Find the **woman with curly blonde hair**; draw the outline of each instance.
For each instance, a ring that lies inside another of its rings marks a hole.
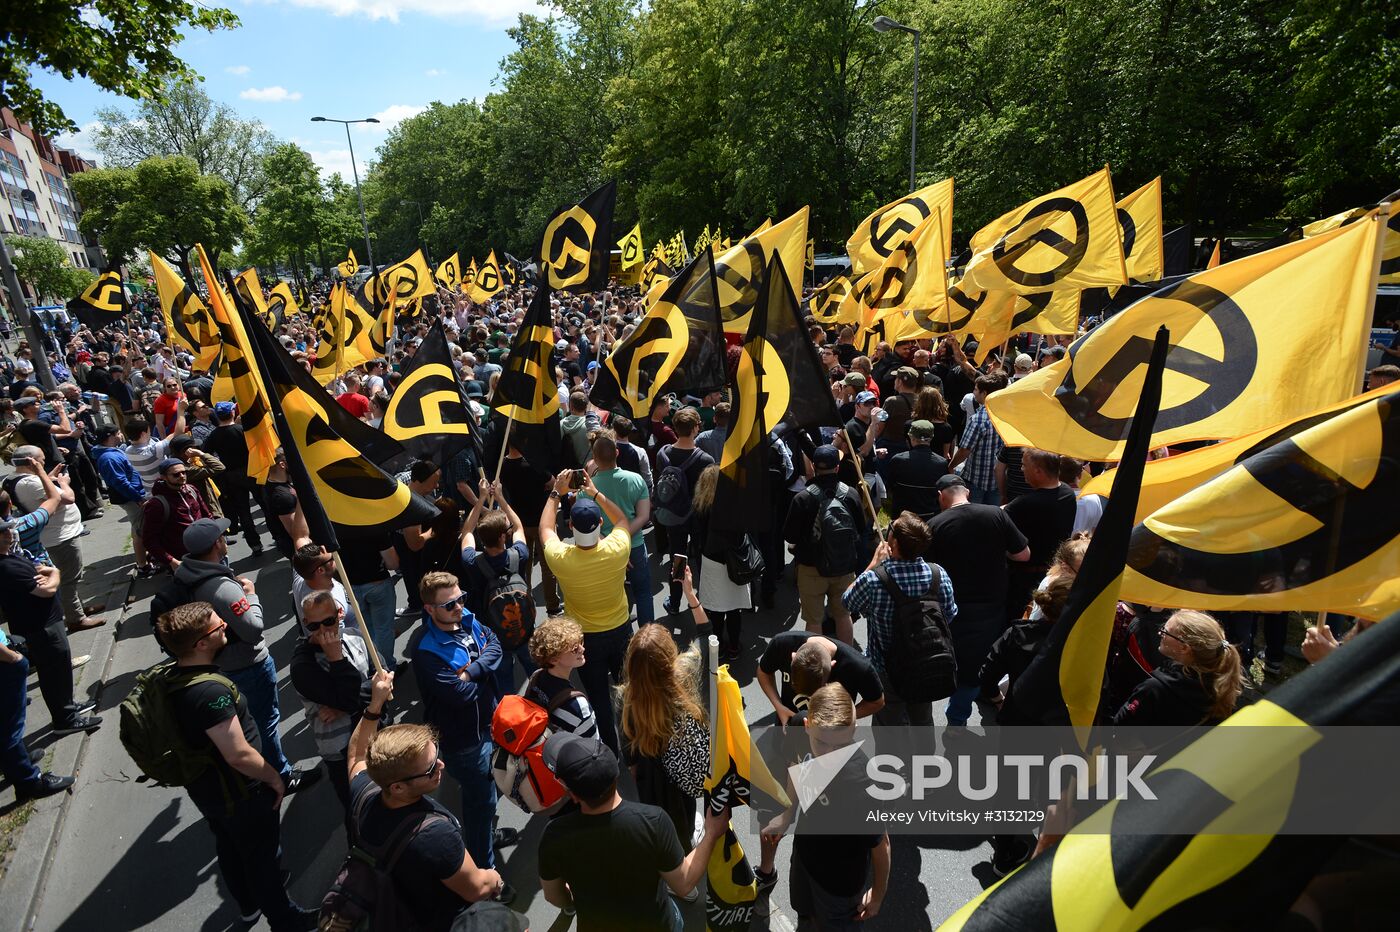
[[[689,848],[695,824],[696,800],[701,794],[710,764],[708,719],[699,698],[700,659],[698,646],[680,654],[668,629],[662,625],[646,625],[632,637],[623,662],[623,680],[619,690],[624,754],[637,784],[639,801],[662,808],[671,818],[684,845]]]

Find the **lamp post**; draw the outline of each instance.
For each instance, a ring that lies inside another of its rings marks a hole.
[[[311,118],[311,122],[334,122],[343,124],[346,130],[358,203],[361,216],[364,235],[367,259],[371,269],[375,269],[369,230],[357,171],[349,125],[357,123],[380,123],[378,119],[372,117],[358,120],[342,120],[316,116]]]
[[[909,187],[911,194],[916,188],[916,158],[918,102],[918,84],[920,41],[921,32],[917,29],[898,22],[887,16],[881,15],[872,22],[872,28],[879,33],[885,33],[893,30],[909,33],[914,37],[914,54],[911,129],[911,141]]]

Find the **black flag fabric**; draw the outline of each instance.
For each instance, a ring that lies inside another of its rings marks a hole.
[[[498,422],[512,421],[511,436],[533,466],[553,473],[559,467],[561,442],[558,388],[552,364],[554,346],[551,289],[541,281],[515,335],[491,400]],[[500,423],[494,436],[502,436],[507,425]]]
[[[632,333],[617,344],[603,363],[589,398],[598,407],[613,411],[620,405],[634,420],[647,417],[654,399],[670,392],[684,392],[698,397],[722,387],[725,380],[725,344],[713,255],[711,250],[703,250],[672,280]]]
[[[606,288],[612,244],[612,227],[616,196],[616,181],[609,181],[577,204],[557,211],[547,223],[539,250],[539,266],[542,280],[552,289],[583,293]]]
[[[114,323],[130,311],[121,276],[117,269],[108,269],[100,274],[96,280],[80,295],[69,301],[66,306],[67,312],[94,331]]]
[[[410,361],[391,400],[383,422],[383,430],[416,457],[444,466],[469,443],[475,443],[479,453],[480,441],[461,384],[449,351],[442,321],[437,320]]]

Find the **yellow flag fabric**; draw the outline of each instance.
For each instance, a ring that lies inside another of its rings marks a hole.
[[[301,312],[295,295],[290,283],[283,281],[274,285],[270,292],[268,301],[269,313],[280,323],[287,317]]]
[[[1022,293],[1126,284],[1127,278],[1120,228],[1108,166],[1079,182],[1035,199],[1011,211],[981,229],[972,239],[973,254],[963,276],[971,288]]]
[[[455,252],[440,264],[435,273],[436,280],[450,291],[455,293],[460,289],[462,282],[459,254]]]
[[[869,328],[882,319],[919,310],[936,317],[947,300],[947,249],[942,235],[943,227],[940,211],[936,208],[918,226],[893,249],[873,275],[865,277],[857,293],[864,325]]]
[[[804,267],[808,270],[815,270],[815,246],[814,239],[809,238],[806,245]]]
[[[1381,264],[1378,282],[1385,284],[1400,284],[1400,208],[1393,206],[1386,223],[1386,230],[1381,249]],[[1314,236],[1353,223],[1368,214],[1368,208],[1354,208],[1303,226],[1302,230],[1305,237]]]
[[[673,269],[667,261],[665,247],[658,242],[643,267],[641,275],[640,289],[642,293],[648,297],[644,304],[649,307],[654,301],[652,295],[653,289],[657,289],[657,296],[664,287],[664,282],[675,274]]]
[[[1124,255],[1129,281],[1141,283],[1159,281],[1165,276],[1165,266],[1161,198],[1162,192],[1161,177],[1159,176],[1117,202],[1117,214],[1121,231]]]
[[[764,217],[764,219],[754,231],[750,233],[746,239],[751,239],[759,235],[772,227],[773,225],[771,218]]]
[[[728,665],[723,665],[717,672],[716,704],[717,708],[714,732],[712,736],[712,760],[709,774],[704,785],[706,790],[712,792],[725,783],[732,784],[737,780],[746,787],[756,788],[786,807],[791,803],[783,785],[768,769],[762,757],[754,750],[744,712],[743,703],[738,683],[729,672]]]
[[[1215,244],[1206,266],[1207,269],[1217,268],[1221,263],[1221,250],[1222,240],[1217,240]]]
[[[1118,460],[1150,343],[1147,336],[1160,324],[1167,326],[1173,341],[1152,447],[1200,439],[1229,438],[1295,417],[1317,406],[1343,400],[1359,381],[1374,298],[1371,279],[1380,224],[1374,212],[1367,220],[1199,272],[1124,309],[1071,346],[1065,358],[990,396],[987,408],[1004,441],[1012,446],[1034,446],[1086,460]]]
[[[275,330],[280,322],[274,318],[264,297],[261,283],[255,266],[249,268],[235,276],[234,284],[238,291],[239,295],[254,311],[259,319],[271,330]]]
[[[952,177],[933,184],[886,204],[863,219],[847,242],[847,251],[852,263],[852,276],[856,277],[883,264],[895,249],[926,219],[936,211],[940,214],[942,242],[951,244],[954,183]]]
[[[217,330],[202,299],[175,271],[167,262],[151,251],[149,256],[169,340],[187,349],[195,358],[193,369],[207,373],[219,358],[221,346]]]
[[[359,264],[352,250],[348,250],[348,255],[346,260],[338,265],[337,267],[343,277],[348,278],[354,275],[359,270]]]
[[[622,269],[629,269],[644,260],[645,254],[644,242],[641,231],[639,221],[624,237],[617,245],[621,253],[620,262]]]
[[[979,314],[988,301],[989,292],[975,292],[970,296],[962,290],[960,281],[947,286],[947,298],[942,307],[928,311],[917,309],[900,319],[888,321],[891,341],[927,339],[969,332],[979,318]]]
[[[396,314],[419,303],[421,299],[434,293],[433,275],[420,248],[405,260],[380,270],[378,274],[365,282],[353,295],[361,310],[370,315],[374,322],[368,333],[369,348],[365,351],[368,359],[383,356],[393,329]],[[355,310],[352,303],[347,303],[347,315]],[[373,316],[373,310],[376,306],[379,312],[376,320]],[[371,283],[375,289],[371,297]]]
[[[318,344],[311,374],[324,387],[345,370],[345,340],[347,323],[346,314],[346,298],[347,286],[343,281],[332,285],[327,305],[318,322]]]
[[[1304,237],[1312,237],[1341,227],[1364,217],[1367,211],[1359,206],[1310,223],[1303,226],[1302,231]]]
[[[275,452],[279,444],[267,398],[267,393],[253,358],[250,338],[243,325],[242,319],[223,291],[202,246],[196,246],[196,252],[209,294],[209,311],[219,333],[228,377],[240,412],[240,421],[249,453],[248,474],[261,484],[273,463]]]
[[[666,248],[667,262],[677,269],[689,263],[689,251],[687,247],[684,230],[677,232],[671,239]]]
[[[504,286],[498,261],[492,249],[484,263],[477,269],[473,284],[468,292],[469,296],[474,302],[483,303],[502,290]]]
[[[461,278],[460,289],[464,294],[469,292],[470,287],[474,285],[477,272],[477,266],[474,258],[472,258],[467,268],[462,271]]]
[[[980,366],[991,351],[997,350],[1013,335],[1025,332],[1052,334],[1072,334],[1077,332],[1081,294],[1079,290],[1070,289],[1026,295],[1003,292],[986,292],[979,311],[967,329],[978,338],[978,346],[974,356],[975,363]]]
[[[749,318],[757,299],[769,261],[776,254],[780,256],[796,302],[802,293],[802,277],[809,212],[805,206],[778,224],[762,228],[717,258],[716,263],[722,316],[726,333],[747,333]]]
[[[852,289],[852,282],[847,274],[839,274],[817,288],[807,301],[807,311],[817,322],[825,326],[847,323],[859,323],[858,308],[851,304],[843,317],[843,302]]]

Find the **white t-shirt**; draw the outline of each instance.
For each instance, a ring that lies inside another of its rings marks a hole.
[[[46,549],[78,537],[84,529],[80,511],[76,504],[61,504],[57,512],[42,530],[40,540]],[[19,514],[26,514],[38,508],[45,499],[43,484],[37,476],[26,474],[14,487],[16,503],[19,507]]]
[[[302,619],[302,600],[315,591],[294,569],[292,573],[292,589],[294,613],[300,627]],[[348,605],[344,588],[338,580],[332,580],[331,594],[337,605],[345,614],[345,618],[342,623],[342,631],[347,623],[353,626],[356,622]],[[305,628],[301,628],[301,633],[306,634]]]
[[[1076,502],[1076,515],[1073,527],[1073,534],[1082,531],[1094,531],[1102,517],[1105,499],[1098,495],[1087,495],[1078,498]]]

